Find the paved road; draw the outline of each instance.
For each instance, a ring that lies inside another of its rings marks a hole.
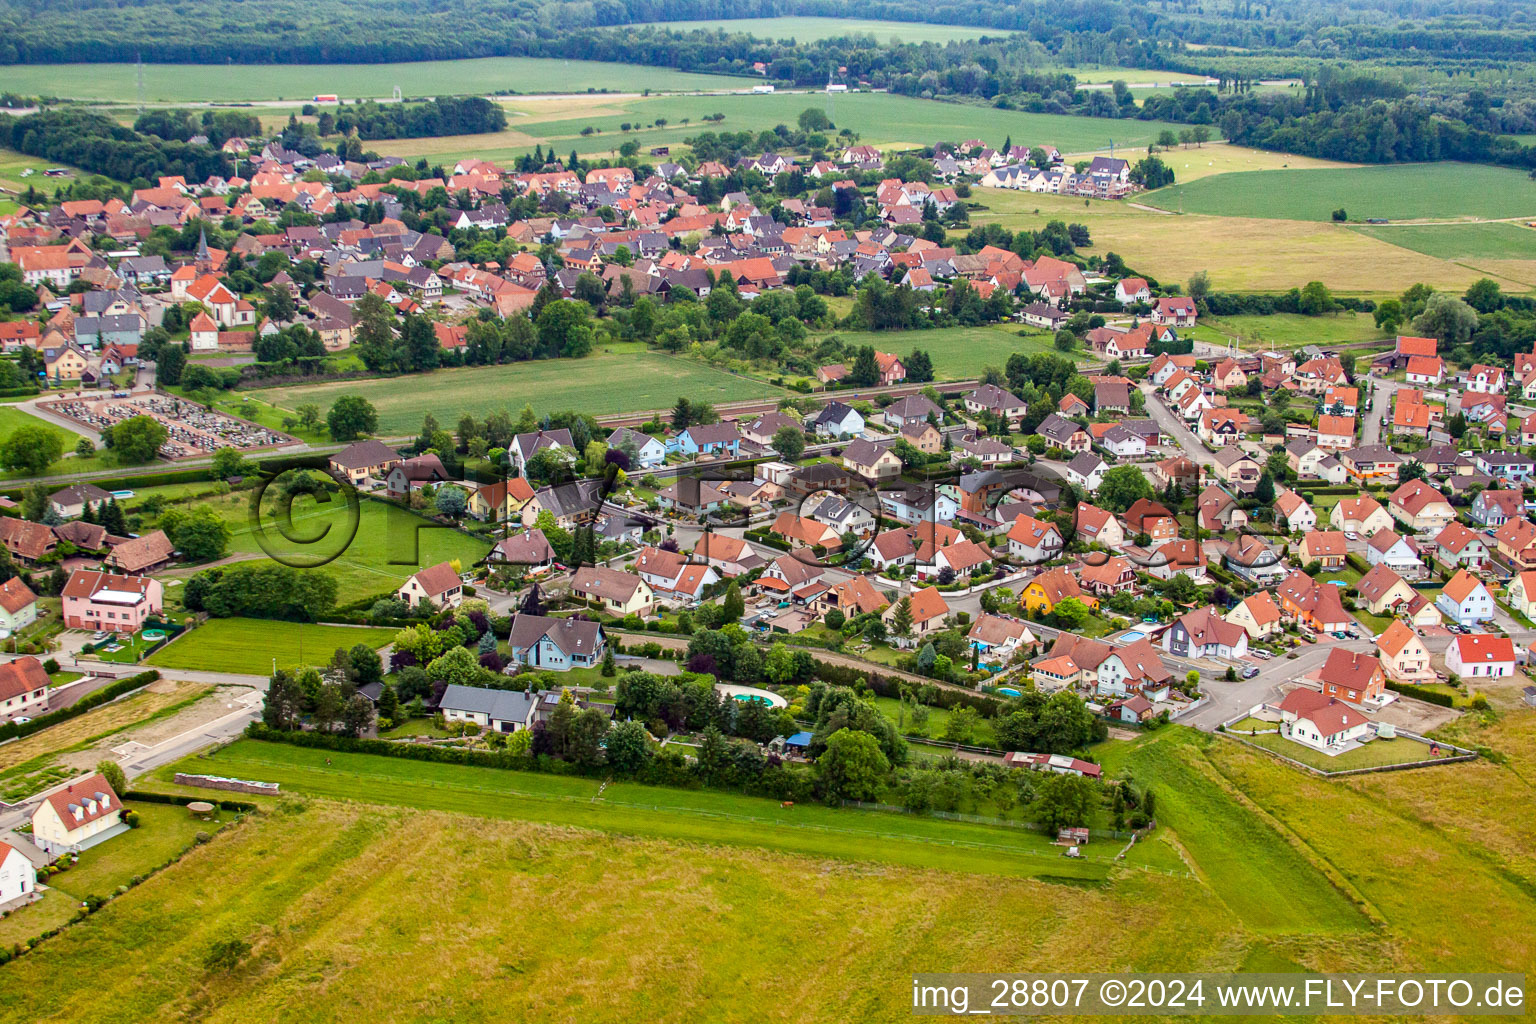
[[[1166,407],[1150,385],[1144,384],[1140,386],[1146,397],[1145,409],[1163,434],[1173,437],[1184,455],[1200,465],[1215,466],[1214,455],[1195,435],[1178,415]]]
[[[1282,684],[1295,682],[1321,667],[1334,647],[1368,653],[1374,650],[1374,643],[1359,640],[1335,641],[1304,646],[1293,661],[1282,656],[1263,663],[1259,674],[1251,679],[1228,682],[1218,677],[1206,678],[1201,685],[1209,703],[1192,714],[1180,719],[1180,723],[1211,731],[1219,724],[1280,695]]]

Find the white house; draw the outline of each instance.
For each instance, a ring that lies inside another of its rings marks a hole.
[[[6,843],[0,841],[0,907],[4,907],[15,901],[23,899],[36,892],[36,872],[30,860],[17,850]]]
[[[1487,635],[1456,636],[1446,652],[1446,668],[1464,678],[1495,678],[1513,675],[1516,664],[1516,654],[1514,644],[1511,638]]]
[[[1011,556],[1028,564],[1042,564],[1059,555],[1065,545],[1059,529],[1054,524],[1021,514],[1015,520],[1008,533],[1008,549]]]
[[[1465,569],[1460,569],[1446,584],[1435,603],[1436,608],[1445,616],[1465,627],[1494,617],[1494,602],[1485,585],[1475,576]]]
[[[830,402],[807,421],[807,426],[817,435],[836,438],[853,437],[862,434],[865,428],[865,422],[861,414],[850,406],[837,401]]]
[[[37,596],[18,575],[0,586],[0,635],[12,633],[29,625],[36,620],[36,608]]]
[[[633,445],[636,451],[636,460],[631,469],[650,469],[663,464],[667,453],[665,445],[655,437],[635,431],[627,427],[620,427],[609,436],[607,443],[609,447],[621,449]]]
[[[478,725],[490,731],[508,733],[531,727],[537,703],[536,697],[529,692],[495,690],[451,684],[445,688],[438,706],[446,721],[455,722],[462,721]]]
[[[1287,694],[1278,707],[1282,717],[1281,734],[1292,740],[1332,756],[1345,751],[1368,732],[1369,725],[1365,715],[1343,702],[1307,688],[1298,688]]]
[[[34,843],[45,852],[54,855],[81,851],[128,830],[129,826],[122,821],[122,802],[105,778],[98,772],[50,793],[35,810],[32,817]]]
[[[1248,649],[1248,635],[1244,626],[1224,620],[1213,606],[1184,614],[1163,634],[1163,649],[1174,656],[1189,658],[1224,658],[1233,659],[1245,657]]]
[[[0,666],[0,718],[7,721],[20,717],[33,717],[46,711],[49,704],[48,691],[50,683],[48,675],[37,657],[22,656]]]

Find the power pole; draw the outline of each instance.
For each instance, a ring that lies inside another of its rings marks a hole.
[[[137,107],[138,113],[143,114],[145,107],[145,93],[144,70],[141,53],[136,53],[136,81]]]

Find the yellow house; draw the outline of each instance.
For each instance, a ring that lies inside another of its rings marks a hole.
[[[35,810],[32,817],[33,841],[44,852],[55,855],[82,850],[128,830],[129,826],[122,821],[122,802],[106,779],[98,773],[84,778],[50,794]]]
[[[1391,614],[1392,610],[1411,601],[1416,593],[1398,574],[1384,563],[1377,563],[1356,585],[1361,601],[1373,615]]]
[[[1280,610],[1268,591],[1260,591],[1241,602],[1224,616],[1225,621],[1242,627],[1251,639],[1260,639],[1283,632]]]
[[[1402,683],[1435,682],[1436,676],[1431,664],[1430,653],[1417,633],[1402,621],[1393,621],[1378,639],[1378,654],[1382,668],[1388,679]]]
[[[1507,603],[1516,611],[1528,619],[1536,618],[1536,570],[1529,570],[1518,573],[1511,581],[1506,590]]]
[[[534,491],[526,479],[517,477],[475,487],[470,491],[468,509],[471,516],[482,521],[506,521],[520,516],[522,511],[534,499]]]
[[[1024,608],[1030,612],[1049,613],[1062,601],[1068,598],[1077,598],[1090,608],[1096,609],[1099,603],[1097,598],[1081,590],[1078,580],[1064,567],[1055,567],[1034,577],[1021,591],[1020,601]]]
[[[45,368],[48,378],[55,380],[79,380],[82,374],[89,367],[89,360],[82,351],[71,344],[57,350],[48,350],[45,356]]]
[[[571,593],[583,599],[599,603],[605,611],[615,615],[646,614],[654,605],[654,595],[649,585],[637,575],[601,566],[582,567],[572,578]]]

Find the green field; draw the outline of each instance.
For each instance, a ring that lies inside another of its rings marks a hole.
[[[395,589],[420,568],[458,558],[464,570],[486,555],[490,544],[452,529],[431,526],[425,519],[395,505],[366,499],[360,502],[355,533],[343,503],[318,504],[307,498],[296,499],[292,508],[292,524],[284,537],[285,526],[272,518],[263,518],[260,531],[251,522],[248,492],[203,501],[222,516],[231,528],[230,554],[280,558],[283,562],[336,576],[339,586],[338,603],[342,604]],[[288,623],[272,623],[274,631],[290,628]],[[167,590],[168,599],[175,597],[178,587]]]
[[[1376,740],[1348,752],[1334,756],[1327,755],[1274,733],[1241,737],[1246,741],[1322,771],[1333,772],[1429,760],[1429,746],[1410,739]]]
[[[1237,335],[1245,348],[1251,350],[1271,345],[1292,349],[1311,344],[1323,346],[1381,339],[1385,340],[1370,314],[1345,312],[1314,317],[1297,314],[1242,315],[1202,320],[1197,332],[1206,327],[1226,336]],[[1215,340],[1202,337],[1197,333],[1198,340]]]
[[[396,630],[245,619],[211,619],[205,624],[187,632],[153,654],[145,664],[168,668],[264,674],[274,661],[278,669],[324,665],[336,649],[362,643],[375,648],[382,647],[392,640]]]
[[[1113,754],[1140,779],[1156,779],[1159,818],[1172,826],[1207,882],[1244,923],[1258,932],[1348,932],[1366,929],[1367,921],[1319,870],[1223,787],[1200,746],[1210,740],[1186,730],[1162,730],[1129,752],[1116,749]]]
[[[1536,215],[1536,185],[1523,170],[1447,162],[1335,169],[1269,170],[1217,175],[1155,191],[1143,201],[1163,209],[1225,216],[1296,220],[1329,220],[1334,209],[1344,208],[1352,222],[1370,218],[1407,219],[1502,218]]]
[[[1380,226],[1365,225],[1354,228],[1359,232],[1385,242],[1438,258],[1453,260],[1499,259],[1536,260],[1536,231],[1519,223],[1501,222],[1467,224]]]
[[[70,169],[75,176],[81,178],[91,177],[87,173],[71,167],[24,154],[6,147],[0,147],[0,185],[15,192],[24,192],[28,186],[35,186],[39,191],[51,193],[58,186],[69,182],[71,178],[50,178],[43,175],[44,170],[62,166]],[[33,174],[23,177],[21,172],[31,169]]]
[[[372,801],[419,809],[451,811],[585,827],[631,835],[760,847],[789,852],[1024,877],[1047,874],[1102,880],[1108,874],[1116,849],[1111,843],[1091,844],[1080,861],[1066,862],[1044,834],[1021,829],[898,814],[800,804],[786,808],[776,801],[725,792],[686,790],[526,772],[517,772],[314,750],[243,739],[220,751],[199,770],[281,783],[284,791],[340,798],[366,791]],[[1154,842],[1129,859],[1129,864],[1182,873],[1182,868],[1166,846]],[[156,777],[167,781],[174,772],[165,768]]]
[[[858,35],[871,35],[883,43],[894,39],[902,43],[945,42],[974,39],[984,35],[999,37],[1010,34],[1003,30],[973,26],[945,25],[916,22],[790,16],[782,17],[672,21],[639,23],[635,27],[654,27],[683,32],[699,29],[746,33],[760,39],[793,39],[804,42]]]
[[[378,410],[380,433],[387,436],[417,433],[426,413],[431,412],[446,423],[467,412],[479,417],[505,408],[515,415],[527,403],[540,414],[571,409],[596,415],[671,408],[679,396],[712,403],[782,396],[785,392],[769,384],[734,375],[690,360],[646,352],[631,346],[615,346],[612,354],[601,352],[582,360],[543,360],[487,367],[468,367],[385,379],[346,381],[260,390],[255,395],[289,410],[310,401],[326,410],[340,394],[363,394]]]
[[[1035,333],[1021,337],[1018,323],[973,327],[950,327],[899,332],[833,332],[848,346],[868,345],[904,356],[917,348],[926,351],[933,361],[936,379],[940,381],[977,377],[987,365],[1003,369],[1010,354],[1055,351],[1050,335]]]
[[[345,99],[389,97],[397,85],[406,96],[490,93],[494,92],[549,93],[660,90],[690,91],[745,88],[751,84],[742,78],[686,73],[673,69],[616,63],[516,57],[375,64],[295,65],[188,65],[148,64],[144,65],[145,99],[151,103],[210,102],[284,99],[306,101],[319,94],[335,94]],[[25,94],[122,101],[137,95],[135,64],[11,65],[6,70],[7,88]]]
[[[1050,143],[1072,153],[1106,149],[1111,145],[1132,147],[1153,141],[1162,129],[1178,127],[1163,122],[1116,120],[1066,115],[1029,113],[880,93],[825,94],[780,92],[768,95],[673,96],[605,100],[589,114],[576,109],[556,119],[513,120],[508,131],[498,135],[411,139],[382,143],[371,148],[403,155],[425,154],[446,162],[470,155],[493,160],[517,156],[554,141],[561,152],[573,146],[583,153],[603,153],[632,138],[643,146],[676,145],[703,131],[760,131],[795,124],[799,115],[810,106],[828,112],[836,125],[854,130],[866,144],[907,148],[978,137],[997,147],[1005,141]],[[658,117],[668,121],[667,126],[622,132],[622,123],[653,125]],[[724,121],[705,125],[703,116],[723,113]],[[579,133],[588,126],[600,133],[585,137]]]
[[[47,469],[50,474],[86,472],[108,468],[113,464],[102,449],[88,458],[78,458],[72,451],[82,436],[63,427],[11,405],[0,404],[0,444],[14,431],[24,426],[43,426],[59,438],[64,454]],[[0,478],[17,478],[26,475],[15,471],[0,471]]]

